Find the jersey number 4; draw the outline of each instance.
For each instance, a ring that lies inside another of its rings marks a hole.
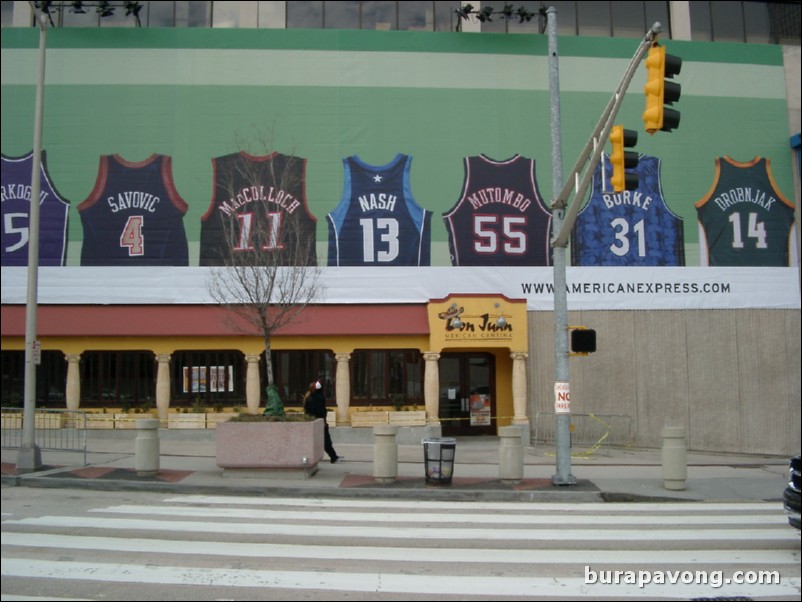
[[[128,257],[143,256],[145,243],[142,231],[144,219],[143,215],[131,215],[128,219],[120,237],[120,246],[124,248],[128,247]]]

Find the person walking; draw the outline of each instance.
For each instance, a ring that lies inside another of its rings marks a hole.
[[[330,436],[329,427],[326,420],[327,414],[326,402],[322,384],[319,380],[311,382],[304,399],[304,410],[306,414],[318,418],[322,418],[324,422],[324,449],[329,457],[332,464],[342,460],[342,456],[338,455],[335,450]]]

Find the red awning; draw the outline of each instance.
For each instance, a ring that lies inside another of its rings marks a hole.
[[[74,336],[198,336],[261,335],[253,328],[242,327],[245,323],[224,308],[213,305],[146,305],[138,306],[47,305],[37,308],[37,337]],[[390,304],[386,305],[318,305],[305,308],[297,321],[277,331],[275,335],[284,336],[383,335],[429,335],[429,327],[426,306],[421,304]],[[3,337],[25,336],[25,305],[2,305],[0,329]]]

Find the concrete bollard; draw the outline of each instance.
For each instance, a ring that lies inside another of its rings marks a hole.
[[[397,431],[397,427],[393,425],[377,425],[373,427],[374,439],[374,450],[373,473],[375,482],[380,483],[389,483],[394,482],[397,476],[398,468],[398,449],[396,437]]]
[[[158,473],[159,469],[160,455],[160,449],[158,431],[160,424],[159,419],[138,419],[136,422],[137,436],[135,440],[135,469],[138,476],[152,476]]]
[[[670,490],[686,490],[687,468],[686,429],[682,427],[664,427],[661,434],[663,439],[662,456],[662,473],[664,481],[664,488]]]
[[[510,484],[519,484],[523,479],[523,446],[522,441],[523,429],[519,426],[507,426],[498,428],[500,445],[499,450],[499,477],[502,482]]]

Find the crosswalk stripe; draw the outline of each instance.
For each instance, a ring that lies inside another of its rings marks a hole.
[[[575,599],[586,596],[608,596],[616,598],[642,598],[685,599],[710,595],[709,584],[680,583],[659,585],[652,583],[643,587],[627,584],[586,584],[584,578],[564,577],[511,577],[451,575],[421,575],[361,572],[283,571],[219,568],[174,567],[117,563],[95,563],[7,559],[2,564],[2,576],[35,579],[90,580],[94,582],[174,585],[179,586],[276,588],[379,593],[425,594],[431,596],[492,596],[496,599],[506,596],[549,597],[567,597]],[[760,596],[799,596],[800,578],[788,578],[777,584],[758,585]]]
[[[553,525],[560,524],[591,525],[692,525],[714,524],[719,525],[775,524],[784,526],[788,521],[783,515],[769,516],[748,516],[727,514],[710,516],[636,515],[595,515],[591,514],[567,516],[544,513],[539,515],[529,514],[494,514],[476,511],[469,513],[421,513],[407,514],[380,512],[345,512],[318,510],[313,515],[307,510],[269,510],[254,508],[216,508],[177,506],[150,506],[122,505],[96,509],[92,512],[113,513],[131,515],[138,514],[198,517],[233,518],[256,520],[314,520],[340,522],[348,522],[431,523],[437,524],[458,522],[465,524]]]
[[[423,527],[387,527],[368,525],[359,527],[358,532],[351,526],[329,525],[323,531],[318,525],[287,523],[275,524],[196,521],[158,520],[94,517],[45,516],[5,521],[4,525],[15,525],[86,528],[170,531],[182,531],[191,530],[204,533],[214,533],[280,535],[335,538],[342,537],[413,539],[445,539],[520,540],[597,541],[606,540],[653,541],[658,540],[669,541],[684,540],[689,541],[730,540],[798,540],[798,534],[788,529],[671,529],[659,530],[649,529],[625,528],[591,530],[584,528],[537,529],[525,528],[508,529]]]
[[[276,558],[351,560],[403,562],[425,558],[427,563],[468,562],[511,564],[601,564],[610,562],[610,550],[513,550],[484,548],[436,548],[437,553],[432,555],[432,548],[408,547],[333,546],[205,541],[205,548],[199,548],[196,541],[80,536],[5,532],[3,536],[3,546],[15,546],[121,552],[134,552],[174,554]],[[714,564],[726,558],[727,562],[752,566],[761,565],[776,566],[790,561],[787,551],[775,550],[698,550],[691,554],[686,550],[657,550],[648,552],[648,563],[653,564]],[[623,550],[615,549],[616,564],[644,564],[644,550]],[[799,560],[798,552],[794,557]]]
[[[563,501],[541,503],[517,502],[450,501],[419,500],[351,499],[309,497],[301,498],[187,495],[187,496],[165,498],[165,503],[234,505],[315,507],[324,508],[387,508],[416,510],[427,509],[455,510],[461,509],[473,512],[488,510],[535,512],[533,511],[563,512],[568,514],[589,513],[610,513],[621,512],[629,514],[639,512],[665,512],[683,515],[698,512],[725,512],[730,513],[738,511],[759,512],[775,512],[782,509],[782,501],[766,502],[720,503],[716,502],[682,502],[660,503],[653,502],[633,503],[591,503],[573,504]]]

